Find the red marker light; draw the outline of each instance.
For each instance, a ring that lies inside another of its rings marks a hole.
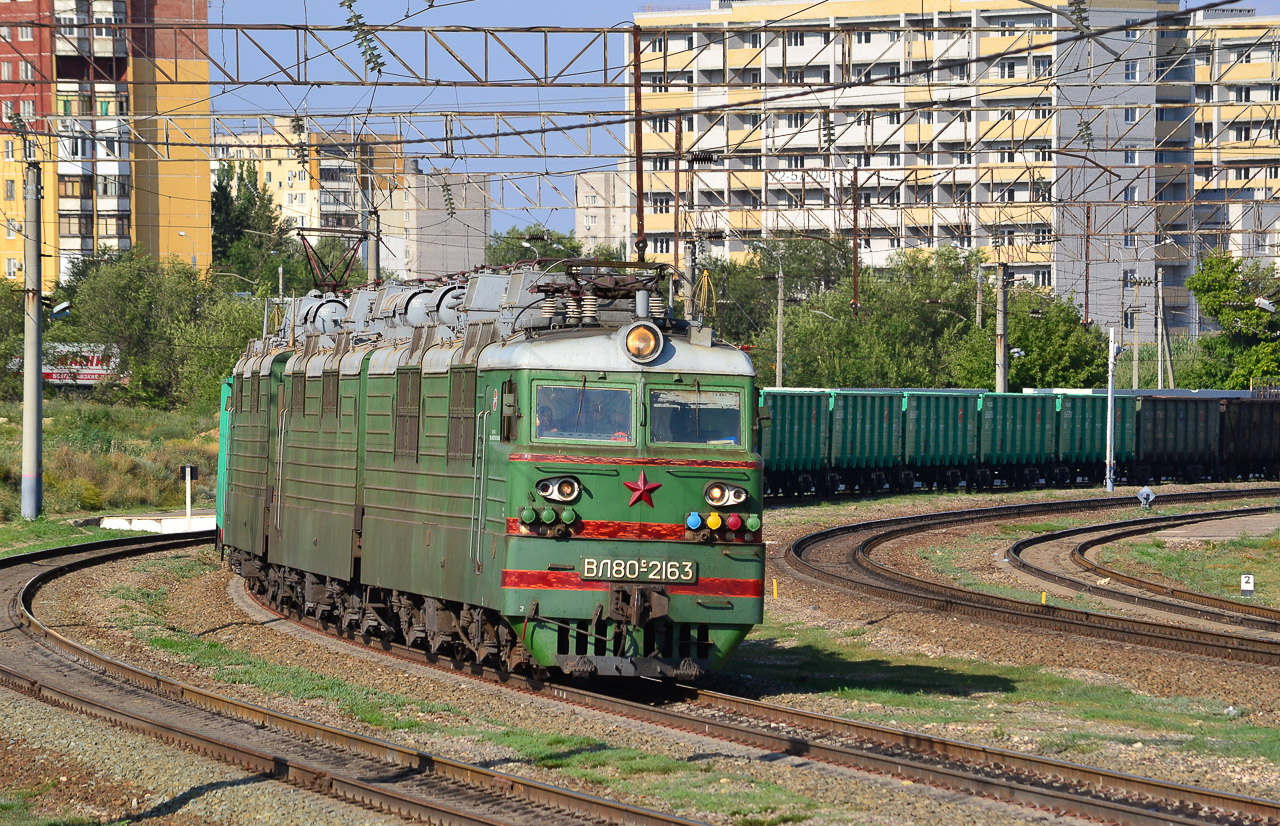
[[[736,531],[741,527],[742,521],[739,515],[735,514],[731,514],[726,520],[726,524],[729,530]]]

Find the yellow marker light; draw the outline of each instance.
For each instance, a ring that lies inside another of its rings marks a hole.
[[[626,346],[629,353],[635,358],[641,360],[646,360],[655,356],[660,346],[660,341],[658,335],[654,329],[646,325],[638,325],[631,329],[626,335]]]
[[[707,526],[713,530],[716,530],[720,528],[722,524],[721,516],[717,513],[711,513],[707,519]]]

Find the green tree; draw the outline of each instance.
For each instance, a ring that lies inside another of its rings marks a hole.
[[[1023,356],[1009,359],[1008,390],[1016,393],[1025,387],[1097,387],[1106,383],[1106,337],[1101,330],[1083,325],[1078,307],[1069,299],[1016,289],[1010,291],[1008,306],[1008,349],[1021,351]],[[988,314],[983,328],[970,327],[951,358],[951,368],[948,380],[952,386],[990,388],[995,387],[995,318],[993,309]]]
[[[128,375],[128,382],[116,389],[120,396],[139,403],[167,407],[179,400],[181,358],[176,335],[183,325],[197,322],[203,309],[215,296],[210,282],[176,257],[161,261],[142,251],[132,250],[85,266],[72,276],[67,292],[75,296],[69,317],[50,330],[61,341],[112,346],[119,352],[121,372]]]
[[[518,261],[536,258],[552,258],[581,257],[583,252],[581,243],[573,237],[538,225],[529,225],[522,227],[512,227],[501,233],[494,233],[486,247],[486,263],[491,266],[509,265]]]
[[[1201,312],[1222,328],[1220,332],[1204,335],[1195,368],[1182,380],[1196,382],[1199,386],[1231,389],[1247,389],[1251,379],[1280,375],[1280,316],[1266,312],[1254,303],[1257,297],[1275,296],[1277,283],[1275,268],[1232,257],[1228,252],[1218,251],[1202,260],[1197,270],[1187,281],[1187,285],[1196,298]]]
[[[279,268],[283,266],[286,294],[297,291],[306,292],[313,287],[300,242],[288,236],[291,226],[273,200],[269,189],[258,181],[256,166],[247,163],[222,162],[215,174],[211,200],[212,248],[215,272],[230,273],[245,280],[235,284],[227,283],[226,289],[243,292],[248,291],[260,295],[274,294],[278,288]]]
[[[248,341],[261,335],[264,311],[264,302],[238,295],[218,295],[203,305],[197,316],[178,320],[173,326],[172,336],[174,353],[177,360],[177,384],[174,390],[174,400],[200,411],[216,409],[220,396],[220,386],[223,378],[230,374]]]
[[[950,376],[949,359],[972,325],[973,282],[966,273],[967,261],[951,248],[932,251],[916,250],[899,253],[884,270],[863,269],[857,314],[850,308],[853,292],[851,279],[846,278],[833,289],[821,291],[819,281],[810,282],[816,294],[796,296],[784,315],[784,383],[788,386],[883,387],[946,387]],[[752,336],[752,355],[760,374],[767,379],[774,373],[776,311],[770,311],[763,327]],[[838,272],[837,266],[826,265],[826,272]]]

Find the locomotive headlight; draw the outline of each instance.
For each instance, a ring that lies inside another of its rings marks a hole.
[[[739,504],[745,501],[747,494],[746,490],[740,487],[720,482],[710,482],[704,489],[704,496],[707,502],[714,507],[724,507]]]
[[[579,482],[575,477],[567,476],[565,477],[549,478],[538,481],[535,487],[538,494],[544,498],[553,501],[570,503],[577,500],[581,492],[581,487]]]
[[[663,337],[661,331],[655,326],[648,322],[637,322],[625,331],[625,347],[630,358],[639,363],[647,363],[655,359],[661,352],[663,348]]]

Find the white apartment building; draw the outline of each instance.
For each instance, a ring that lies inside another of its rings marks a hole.
[[[1173,1],[1092,2],[1081,21],[1064,2],[1049,11],[1012,0],[994,0],[974,9],[932,2],[829,2],[814,7],[761,0],[714,0],[707,9],[642,13],[641,107],[650,117],[642,134],[646,237],[652,258],[674,260],[677,210],[682,239],[698,238],[714,255],[738,257],[753,238],[796,235],[856,236],[864,264],[882,265],[896,249],[948,245],[984,251],[1022,283],[1070,295],[1096,324],[1130,322],[1144,341],[1154,336],[1153,283],[1160,272],[1170,328],[1194,333],[1199,321],[1184,285],[1198,254],[1193,163],[1197,107],[1187,18]],[[1086,29],[1129,27],[1090,41],[1073,39],[1078,24]],[[618,193],[613,203],[628,203],[634,214],[634,194]],[[589,211],[579,195],[579,235]]]

